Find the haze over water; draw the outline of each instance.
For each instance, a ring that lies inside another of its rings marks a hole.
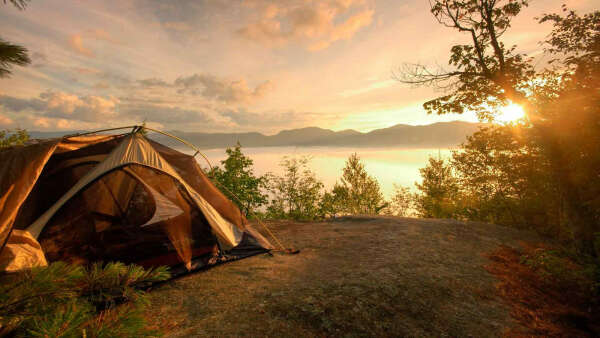
[[[393,184],[399,184],[414,189],[414,182],[421,181],[419,170],[427,164],[429,156],[437,157],[439,153],[444,158],[450,157],[450,149],[446,148],[438,149],[373,148],[318,147],[259,147],[255,148],[242,148],[242,152],[253,160],[255,174],[260,175],[270,172],[280,175],[283,171],[279,164],[284,156],[310,156],[312,159],[310,163],[311,168],[329,190],[342,175],[342,170],[349,155],[356,152],[363,162],[368,173],[377,179],[386,198],[390,196],[393,191]],[[220,165],[220,161],[226,159],[225,149],[202,150],[213,166]],[[207,167],[205,160],[198,154],[197,159],[202,167]],[[178,148],[178,150],[189,154],[194,154],[189,148]]]

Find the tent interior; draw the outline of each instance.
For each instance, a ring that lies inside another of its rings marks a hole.
[[[193,157],[155,142],[138,132],[119,135],[105,135],[74,137],[44,141],[0,151],[0,271],[17,271],[54,261],[84,264],[99,261],[118,261],[150,267],[166,265],[176,274],[267,251],[274,248],[260,233],[253,229],[239,209],[207,177]]]

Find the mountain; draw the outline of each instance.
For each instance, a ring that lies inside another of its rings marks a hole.
[[[374,130],[367,133],[363,133],[353,130],[334,131],[316,127],[311,127],[281,131],[274,135],[266,135],[259,133],[209,133],[172,131],[171,133],[187,140],[201,148],[221,148],[233,146],[239,141],[244,147],[299,146],[326,146],[349,147],[406,147],[410,148],[429,147],[448,147],[455,146],[463,142],[467,136],[477,131],[482,124],[457,121],[452,122],[441,122],[428,125],[416,126],[399,124],[388,128]],[[162,135],[153,136],[157,141],[171,145],[176,145],[176,141]]]
[[[244,147],[301,146],[371,147],[405,147],[409,148],[432,147],[448,147],[455,146],[464,141],[467,136],[478,130],[482,124],[457,121],[452,122],[441,122],[428,125],[415,126],[400,124],[387,128],[379,129],[366,133],[362,133],[352,129],[337,131],[315,127],[309,127],[297,129],[283,130],[274,135],[265,135],[257,132],[239,133],[212,133],[173,131],[168,132],[188,141],[200,148],[206,149],[211,148],[221,148],[233,146],[239,141]],[[62,132],[33,132],[29,133],[34,138],[48,138],[77,133],[76,131]],[[150,137],[164,144],[174,146],[180,145],[176,140],[160,134],[151,133]]]

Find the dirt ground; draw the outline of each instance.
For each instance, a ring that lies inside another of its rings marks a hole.
[[[495,286],[498,281],[483,268],[491,261],[485,256],[500,246],[518,247],[520,241],[540,241],[533,233],[487,224],[458,222],[453,220],[433,220],[387,217],[352,217],[321,223],[269,222],[269,226],[286,245],[302,250],[298,255],[260,255],[218,266],[209,270],[191,274],[165,284],[151,291],[152,306],[148,318],[172,337],[203,336],[303,337],[320,336],[444,336],[479,337],[500,336],[519,324],[510,319],[510,310],[498,295]]]

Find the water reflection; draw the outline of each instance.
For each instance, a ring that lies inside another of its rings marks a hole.
[[[272,172],[279,175],[282,171],[279,164],[283,156],[310,156],[312,160],[310,166],[329,189],[340,178],[346,160],[351,153],[356,152],[365,164],[367,172],[378,180],[385,196],[389,196],[393,190],[393,183],[414,188],[414,182],[420,181],[419,169],[425,166],[430,156],[448,158],[450,154],[450,149],[431,149],[371,148],[310,147],[262,147],[258,148],[242,148],[243,153],[251,158],[254,162],[255,173],[261,175],[267,172]],[[225,149],[212,149],[202,151],[208,158],[212,165],[216,165],[226,158]],[[208,167],[203,158],[197,156],[198,161],[204,167]],[[177,150],[187,153],[194,153],[188,149],[181,148]]]

